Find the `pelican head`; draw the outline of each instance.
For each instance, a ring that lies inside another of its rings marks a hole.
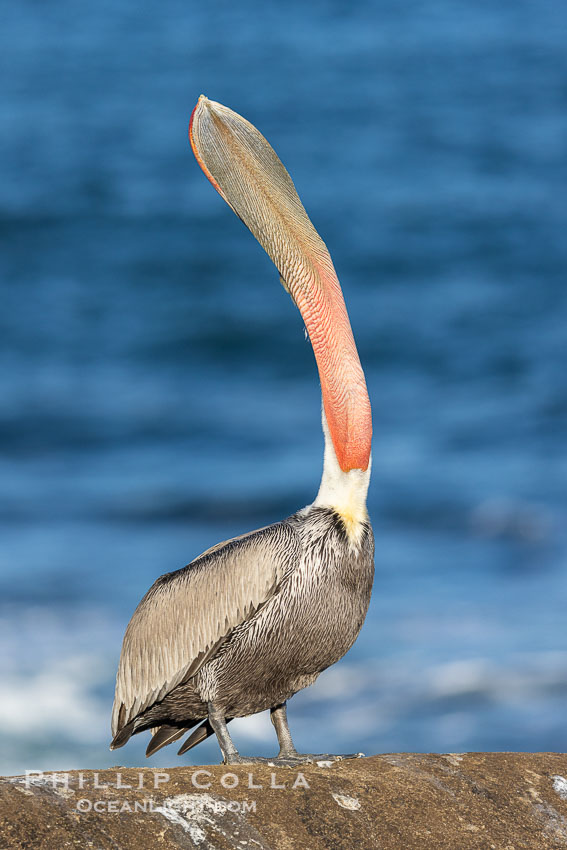
[[[369,466],[372,434],[371,411],[365,380],[353,336],[341,288],[327,248],[312,224],[298,196],[290,176],[272,147],[254,126],[234,111],[201,95],[192,114],[189,127],[190,142],[199,164],[214,187],[249,229],[268,254],[279,271],[282,283],[301,313],[314,351],[320,378],[324,411],[332,443],[340,469],[347,474],[352,470],[367,470]]]

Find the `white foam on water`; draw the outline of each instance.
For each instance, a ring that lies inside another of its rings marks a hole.
[[[513,716],[531,732],[533,742],[557,725],[555,703],[567,690],[567,652],[510,652],[498,658],[482,656],[427,662],[418,654],[353,661],[349,657],[321,675],[313,687],[297,695],[290,705],[290,724],[298,749],[319,752],[377,751],[399,741],[406,723],[420,722],[412,740],[427,738],[429,748],[445,751],[468,749],[483,726],[482,711],[488,709],[503,717]],[[27,767],[48,770],[116,764],[116,754],[108,753],[110,713],[113,699],[114,679],[124,623],[99,611],[81,612],[64,617],[58,613],[32,608],[4,618],[0,631],[8,649],[0,663],[3,697],[0,703],[0,746],[2,753],[1,773],[22,773]],[[248,718],[234,720],[229,727],[242,753],[276,755],[277,744],[268,711]],[[122,764],[140,764],[149,737],[143,734],[132,739],[118,757]],[[189,756],[190,763],[221,760],[213,738]],[[147,764],[154,767],[178,762],[173,749],[167,747]],[[551,707],[546,715],[540,710],[546,699]]]

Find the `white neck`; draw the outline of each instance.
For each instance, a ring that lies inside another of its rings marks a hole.
[[[366,499],[370,479],[371,465],[371,458],[367,470],[355,469],[345,472],[341,469],[336,456],[324,411],[322,415],[322,423],[325,440],[324,463],[322,478],[317,497],[313,503],[313,507],[324,507],[331,508],[339,514],[345,523],[349,537],[354,540],[358,539],[362,523],[367,521]]]

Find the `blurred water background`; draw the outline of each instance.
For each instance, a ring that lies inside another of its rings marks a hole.
[[[218,540],[282,518],[313,499],[321,472],[320,400],[313,357],[299,318],[266,255],[205,180],[189,152],[186,135],[189,114],[201,91],[244,114],[268,137],[289,169],[312,219],[331,249],[348,304],[374,407],[374,463],[369,505],[378,542],[373,603],[360,639],[346,658],[290,703],[290,722],[300,749],[343,751],[567,750],[567,651],[567,389],[565,329],[567,317],[567,5],[551,2],[465,0],[256,3],[103,0],[97,4],[20,0],[4,11],[0,43],[3,97],[0,102],[1,369],[0,428],[1,772],[142,764],[145,734],[117,753],[108,752],[113,683],[123,630],[137,602],[158,575],[179,568]],[[266,715],[239,722],[234,735],[244,752],[273,753],[276,745]],[[189,754],[188,762],[219,761],[218,747],[210,742]],[[151,763],[173,764],[175,751],[164,750]]]

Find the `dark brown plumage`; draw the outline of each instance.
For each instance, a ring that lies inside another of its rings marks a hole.
[[[250,715],[285,702],[298,691],[314,682],[319,673],[340,659],[354,643],[367,613],[373,578],[373,536],[370,526],[366,524],[358,547],[352,547],[342,521],[333,511],[321,508],[310,508],[283,521],[221,546],[209,555],[204,554],[183,569],[159,578],[141,601],[128,629],[136,629],[141,617],[167,645],[179,639],[184,626],[172,614],[170,603],[172,593],[179,596],[182,606],[191,599],[192,577],[201,570],[211,573],[211,583],[206,599],[193,599],[193,607],[211,605],[218,589],[214,582],[214,571],[229,575],[234,558],[250,564],[270,550],[282,566],[279,579],[268,590],[263,601],[256,604],[242,623],[228,630],[226,635],[215,642],[215,652],[198,670],[139,713],[118,732],[113,746],[121,746],[135,733],[160,726],[148,754],[172,741],[207,717],[207,701],[214,701],[228,718]],[[126,664],[129,660],[128,632],[125,640]],[[155,628],[149,625],[148,609]],[[207,736],[202,732],[195,744]]]

